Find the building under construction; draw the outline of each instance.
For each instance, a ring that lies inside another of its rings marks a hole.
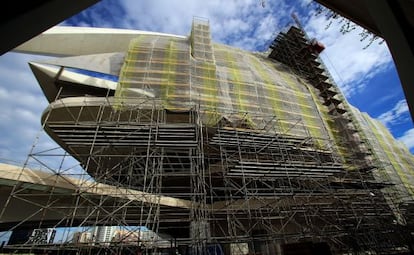
[[[0,230],[27,233],[34,229],[113,226],[131,232],[134,242],[123,242],[119,237],[110,241],[43,243],[29,241],[7,244],[2,248],[10,251],[97,254],[156,254],[164,253],[225,255],[264,254],[408,254],[412,249],[412,217],[410,208],[414,193],[414,158],[406,147],[397,142],[382,124],[348,104],[317,55],[325,48],[318,41],[309,39],[301,28],[293,26],[278,35],[267,52],[250,52],[212,42],[208,20],[195,17],[189,37],[137,31],[120,31],[78,28],[55,28],[20,46],[17,51],[66,56],[41,62],[31,62],[30,66],[50,104],[41,118],[45,132],[65,150],[60,160],[70,156],[78,161],[86,173],[75,177],[67,175],[68,169],[48,167],[41,159],[51,151],[33,152],[29,155],[47,168],[41,171],[25,166],[1,165],[1,201],[4,206],[0,213]],[[169,241],[169,250],[149,241],[144,243],[136,233],[145,229]],[[66,44],[52,44],[52,40],[65,40]]]

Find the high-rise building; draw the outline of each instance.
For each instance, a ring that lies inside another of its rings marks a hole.
[[[39,204],[44,212],[42,218],[23,218],[41,225],[93,225],[144,226],[157,234],[168,233],[173,247],[184,253],[201,254],[214,250],[230,254],[294,254],[299,250],[307,254],[337,254],[362,251],[374,253],[408,251],[412,242],[412,216],[408,207],[412,204],[414,191],[414,159],[406,147],[396,141],[383,125],[350,105],[342,95],[318,56],[323,49],[322,44],[307,37],[301,29],[293,26],[278,35],[267,52],[249,52],[211,41],[208,20],[195,18],[189,37],[137,31],[77,28],[55,28],[16,49],[26,52],[67,56],[41,62],[31,62],[30,66],[50,104],[43,114],[42,122],[48,135],[77,160],[94,181],[77,184],[76,192],[48,191],[68,200]],[[97,238],[107,242],[107,227],[98,227]],[[52,43],[52,39],[66,42],[62,44]]]
[[[109,244],[112,240],[115,234],[115,232],[117,228],[117,226],[98,226],[97,228],[96,226],[93,232],[93,236],[94,240],[93,241],[97,243],[107,243]]]

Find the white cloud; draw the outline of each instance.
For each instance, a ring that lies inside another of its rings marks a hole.
[[[14,53],[8,53],[0,56],[0,120],[0,132],[2,135],[0,146],[0,155],[1,161],[10,160],[17,161],[21,163],[25,161],[37,135],[41,129],[40,120],[41,114],[48,104],[34,76],[31,72],[28,63],[31,60],[40,58],[37,56]]]
[[[404,132],[404,133],[401,137],[397,138],[397,139],[405,144],[409,149],[413,149],[414,147],[414,128],[412,128],[408,130]]]
[[[406,101],[407,100],[400,100],[395,106],[394,108],[396,115],[400,115],[404,113],[409,111],[408,105]]]
[[[325,45],[326,49],[322,52],[321,57],[329,69],[331,74],[346,96],[350,97],[355,94],[363,91],[369,79],[389,68],[392,64],[392,58],[388,49],[385,43],[381,44],[375,42],[365,49],[363,48],[368,44],[368,39],[361,41],[361,37],[359,34],[363,28],[356,29],[343,35],[340,30],[342,24],[338,22],[333,22],[328,29],[326,27],[329,22],[324,15],[315,16],[311,15],[305,27],[311,37],[315,37]]]
[[[208,19],[210,23],[211,31],[214,41],[232,45],[248,50],[256,49],[259,45],[262,49],[264,44],[268,44],[274,35],[275,32],[281,29],[279,25],[280,21],[288,12],[288,6],[284,0],[274,1],[265,0],[265,7],[262,6],[261,0],[230,0],[225,2],[218,0],[205,1],[199,0],[181,0],[177,1],[165,0],[142,1],[128,0],[123,0],[118,2],[121,7],[112,5],[111,2],[107,2],[102,8],[107,8],[98,11],[84,12],[79,19],[77,25],[85,26],[114,27],[154,31],[182,35],[189,35],[192,21],[194,17],[200,17]],[[110,13],[114,12],[123,18],[121,19],[112,14],[110,18],[103,13]],[[89,19],[89,23],[85,21]]]
[[[389,126],[395,124],[400,123],[407,120],[408,116],[407,117],[409,111],[407,103],[405,99],[402,99],[395,104],[393,108],[383,113],[376,118],[384,124],[384,125]]]
[[[47,102],[40,94],[26,91],[16,90],[11,89],[7,90],[4,88],[0,88],[0,99],[2,102],[1,101],[0,105],[13,104],[17,106],[25,107],[25,108],[33,110],[39,111],[39,109],[43,110],[47,105]]]

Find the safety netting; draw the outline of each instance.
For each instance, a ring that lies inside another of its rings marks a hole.
[[[314,138],[316,147],[327,148],[326,141],[335,141],[331,148],[344,158],[349,156],[350,148],[344,147],[340,141],[343,137],[316,90],[303,79],[294,74],[286,66],[263,55],[212,42],[208,20],[194,19],[190,37],[181,37],[145,34],[139,36],[131,41],[120,75],[115,96],[119,109],[130,102],[156,100],[160,108],[178,112],[190,111],[196,107],[201,114],[202,122],[208,126],[215,126],[224,121],[249,129]],[[377,177],[395,183],[400,192],[410,198],[414,195],[413,158],[407,148],[396,141],[385,127],[368,116],[351,107],[350,113],[357,123],[359,136],[368,141],[368,148],[373,148],[374,157],[381,165],[381,170],[376,173]]]
[[[127,101],[140,98],[153,99],[158,99],[161,107],[173,111],[186,111],[198,106],[203,115],[203,122],[207,125],[215,126],[219,121],[225,120],[231,123],[243,123],[244,127],[261,130],[266,127],[272,127],[273,131],[301,136],[310,136],[322,139],[328,139],[329,135],[314,97],[305,81],[297,77],[281,64],[271,60],[262,55],[219,44],[213,44],[211,40],[208,22],[203,20],[194,20],[191,35],[187,38],[157,35],[142,35],[131,41],[129,49],[120,75],[119,82],[115,97],[120,105]]]

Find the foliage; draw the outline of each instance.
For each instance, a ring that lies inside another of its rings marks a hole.
[[[366,45],[362,48],[365,49],[372,45],[377,40],[379,45],[385,42],[382,38],[366,29],[359,26],[354,23],[348,19],[335,12],[334,11],[319,4],[314,4],[315,16],[324,15],[328,21],[328,23],[324,29],[328,29],[334,22],[341,24],[340,31],[343,35],[357,29],[361,30],[359,33],[361,42],[368,41]]]

